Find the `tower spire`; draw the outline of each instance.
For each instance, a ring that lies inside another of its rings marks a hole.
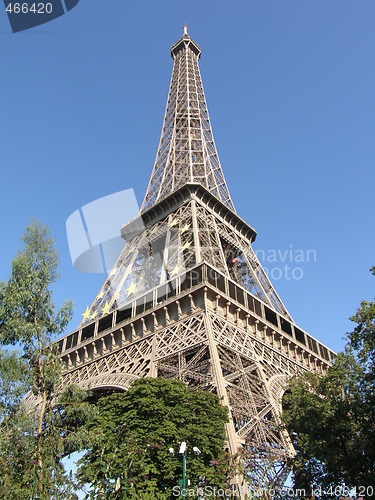
[[[198,183],[203,186],[230,209],[234,211],[234,207],[225,181],[216,148],[211,128],[198,62],[201,52],[200,47],[189,37],[185,24],[183,37],[172,46],[171,53],[174,62],[163,126],[156,157],[150,180],[141,209],[142,213],[187,183]]]

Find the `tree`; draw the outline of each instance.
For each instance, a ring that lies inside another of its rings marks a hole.
[[[375,424],[374,415],[375,397],[374,392],[375,326],[375,302],[363,302],[351,320],[358,324],[352,333],[348,333],[349,344],[345,352],[338,354],[325,377],[315,373],[307,373],[293,378],[290,382],[288,391],[284,396],[282,418],[293,440],[297,454],[292,464],[296,487],[311,491],[311,487],[320,487],[324,491],[334,493],[337,486],[347,487],[346,492],[353,488],[360,486],[373,487],[375,492]]]
[[[221,405],[217,396],[209,392],[192,390],[178,380],[168,380],[161,378],[136,380],[127,392],[113,394],[98,401],[97,408],[98,414],[87,427],[95,434],[93,445],[79,462],[78,474],[82,483],[89,483],[94,487],[89,498],[124,499],[132,498],[143,499],[161,499],[172,498],[172,488],[178,485],[178,479],[182,477],[181,460],[169,457],[168,448],[174,448],[177,452],[181,442],[186,441],[189,449],[196,445],[202,452],[200,456],[188,460],[188,476],[194,486],[209,484],[213,486],[225,486],[230,468],[230,458],[224,447],[226,437],[224,424],[228,421],[227,409]]]
[[[357,324],[353,332],[347,334],[350,346],[355,352],[356,350],[359,360],[366,365],[368,373],[374,376],[375,374],[375,301],[362,301],[354,316],[350,317],[351,321]],[[373,266],[370,271],[375,277],[375,266]]]
[[[21,460],[22,472],[26,484],[30,483],[28,471],[34,476],[39,498],[47,498],[47,492],[53,482],[58,483],[59,468],[54,467],[58,461],[57,456],[53,456],[47,445],[50,441],[50,428],[47,420],[51,419],[53,391],[60,375],[60,367],[55,344],[51,343],[55,336],[62,333],[72,316],[73,305],[72,301],[65,301],[56,314],[52,299],[52,287],[58,277],[57,267],[59,258],[49,228],[34,220],[27,228],[22,240],[24,244],[24,250],[13,259],[11,275],[6,283],[0,282],[0,344],[4,346],[13,345],[22,351],[11,354],[3,351],[1,355],[2,368],[1,387],[3,392],[2,399],[2,437],[6,440],[11,429],[11,438],[6,449],[2,448],[2,462],[7,461],[1,470],[1,480],[5,487],[9,486],[8,476],[15,462]],[[37,415],[36,429],[33,429],[33,416],[17,405],[23,390],[27,386],[40,400]],[[16,424],[15,415],[25,428]],[[13,400],[9,396],[15,388],[18,392],[13,394]],[[26,466],[24,459],[31,461]],[[17,449],[22,455],[16,455]]]

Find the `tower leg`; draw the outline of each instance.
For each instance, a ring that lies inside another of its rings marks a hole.
[[[223,405],[227,407],[229,411],[229,421],[226,425],[226,429],[228,440],[230,455],[234,455],[239,451],[240,447],[239,441],[235,430],[230,408],[229,401],[225,385],[224,377],[222,373],[220,361],[212,330],[212,326],[207,315],[205,315],[205,324],[209,343],[209,347],[213,370],[213,374],[217,389],[217,394]]]
[[[226,425],[226,429],[230,454],[234,456],[237,454],[241,447],[234,425],[225,384],[225,382],[221,367],[217,346],[214,340],[211,323],[207,315],[205,315],[205,323],[208,339],[214,377],[217,389],[217,393],[223,405],[227,407],[229,411],[229,421]],[[242,474],[238,473],[235,477],[235,484],[238,489],[241,498],[245,499],[248,498],[247,492],[247,485]]]

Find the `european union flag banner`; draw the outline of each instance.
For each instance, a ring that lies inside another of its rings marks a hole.
[[[78,4],[79,0],[41,0],[37,1],[31,0],[4,0],[5,7],[11,26],[13,32],[17,32],[29,29],[53,20],[63,15],[67,11],[69,11]]]

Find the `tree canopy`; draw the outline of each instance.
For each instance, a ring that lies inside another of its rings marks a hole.
[[[369,375],[374,376],[375,374],[375,301],[362,301],[355,314],[349,319],[358,325],[353,330],[347,334],[350,348],[356,352],[359,359],[365,366]],[[370,271],[375,277],[375,266],[373,266]]]
[[[59,257],[49,228],[34,220],[27,228],[22,238],[24,249],[18,253],[12,262],[12,272],[7,282],[0,282],[0,488],[0,492],[4,498],[26,499],[31,498],[69,498],[69,489],[60,460],[64,451],[62,444],[59,422],[70,410],[57,411],[53,404],[54,390],[60,375],[61,366],[56,351],[56,347],[51,341],[64,330],[72,316],[73,305],[71,301],[65,301],[56,313],[52,298],[54,285],[59,275],[57,270]],[[21,400],[29,390],[40,402],[37,408],[25,408]],[[9,350],[6,346],[14,346],[14,350]]]
[[[283,402],[283,419],[295,445],[297,455],[292,464],[296,487],[311,491],[311,486],[321,487],[322,491],[333,493],[335,487],[346,486],[346,493],[352,488],[357,488],[357,494],[364,496],[375,491],[375,420],[374,416],[375,398],[374,384],[375,366],[375,303],[364,301],[350,319],[357,324],[353,332],[348,333],[348,343],[345,353],[339,353],[325,376],[314,373],[307,373],[292,379]],[[358,486],[365,486],[368,490],[359,491]],[[372,273],[375,274],[375,268],[371,268]]]
[[[116,498],[120,499],[135,498],[143,499],[150,498],[171,499],[172,488],[179,485],[178,481],[182,476],[182,465],[180,460],[169,456],[168,448],[175,448],[177,458],[180,442],[185,441],[191,453],[194,445],[202,451],[201,455],[188,459],[188,476],[192,485],[225,485],[230,473],[230,458],[224,447],[226,438],[225,425],[228,419],[227,409],[221,405],[217,396],[207,391],[193,390],[178,380],[173,380],[145,378],[135,381],[127,392],[113,394],[98,401],[97,414],[87,427],[95,433],[93,445],[81,459],[78,473],[82,483],[89,483],[94,487],[89,498]]]

